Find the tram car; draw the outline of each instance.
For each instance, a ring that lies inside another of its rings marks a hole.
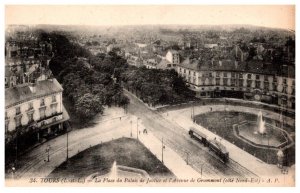
[[[192,127],[191,127],[189,131],[189,135],[193,138],[200,142],[205,146],[206,146],[211,150],[225,163],[229,161],[229,153],[226,148],[225,146],[215,139],[209,140],[207,136],[203,133]]]
[[[226,148],[225,146],[215,139],[211,140],[208,141],[208,146],[210,150],[214,151],[222,160],[225,163],[229,161],[229,153]]]
[[[193,138],[202,143],[203,143],[204,146],[208,146],[207,136],[203,133],[199,131],[192,127],[191,127],[189,131],[189,135]]]

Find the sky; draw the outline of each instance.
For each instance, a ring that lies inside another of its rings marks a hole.
[[[281,28],[295,30],[295,6],[291,5],[206,5],[122,5],[36,5],[5,5],[5,24],[44,24],[67,25],[127,25],[168,24],[191,25],[247,24],[268,27]]]

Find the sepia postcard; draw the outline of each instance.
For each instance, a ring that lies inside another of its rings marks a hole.
[[[64,186],[102,187],[109,186],[136,186],[151,187],[155,186],[242,187],[295,187],[295,9],[295,5],[5,5],[5,110],[5,183],[6,187],[35,186],[59,187]]]

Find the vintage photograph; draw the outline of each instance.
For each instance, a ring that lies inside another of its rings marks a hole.
[[[295,5],[102,5],[5,5],[4,73],[5,77],[5,157],[5,183],[6,187],[31,186],[49,186],[53,187],[68,186],[141,186],[150,187],[157,186],[262,187],[295,187],[295,14]]]

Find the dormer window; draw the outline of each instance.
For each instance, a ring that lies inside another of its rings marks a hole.
[[[40,106],[45,106],[45,99],[41,99]]]
[[[17,115],[21,114],[20,107],[16,107],[16,115]]]

